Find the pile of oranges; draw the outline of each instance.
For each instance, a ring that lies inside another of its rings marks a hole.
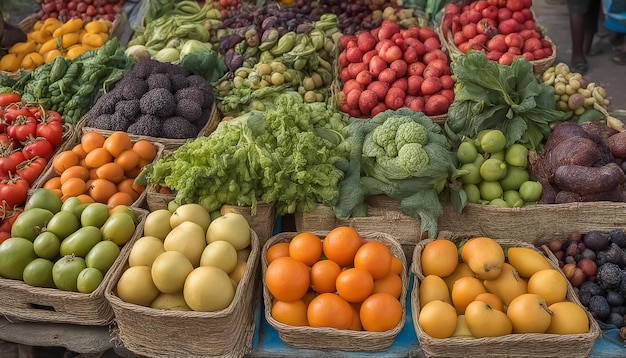
[[[83,203],[98,202],[107,204],[111,207],[118,205],[130,205],[139,198],[145,187],[135,185],[134,180],[144,166],[152,162],[156,158],[157,150],[155,145],[145,140],[138,140],[133,143],[126,132],[117,131],[106,137],[98,132],[87,132],[82,135],[80,141],[70,150],[66,150],[59,153],[52,159],[52,166],[54,174],[43,183],[43,187],[52,190],[64,201],[67,197],[78,197]]]
[[[403,285],[402,279],[403,261],[394,255],[384,242],[364,239],[354,228],[341,226],[331,230],[323,239],[311,232],[302,232],[297,234],[288,242],[278,242],[269,247],[266,253],[267,266],[264,279],[267,288],[273,297],[271,315],[275,320],[284,324],[296,326],[327,327],[348,330],[384,332],[394,328],[401,322],[403,311],[400,301]]]

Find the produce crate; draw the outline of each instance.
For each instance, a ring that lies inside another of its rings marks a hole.
[[[164,149],[173,151],[191,139],[173,139],[132,134],[128,133],[132,141],[134,141],[142,139],[147,140],[153,143],[158,143],[162,144]],[[221,115],[217,109],[216,103],[211,108],[208,121],[205,124],[199,131],[197,137],[207,136],[215,130],[221,120]],[[86,126],[86,117],[83,117],[79,122],[76,127],[80,137],[80,135],[90,131],[96,131],[106,135],[114,132]]]
[[[105,290],[109,283],[115,279],[121,273],[133,243],[143,234],[143,227],[148,211],[138,208],[131,208],[138,220],[135,231],[132,237],[121,249],[119,256],[104,277],[102,282],[96,290],[89,294],[65,291],[57,289],[30,286],[22,281],[0,278],[0,313],[10,320],[76,324],[81,325],[104,326],[109,324],[113,321],[114,315],[113,310],[105,298]]]
[[[419,299],[419,286],[424,277],[422,273],[420,259],[423,248],[434,239],[428,239],[420,242],[415,246],[411,267],[411,271],[415,276],[411,299],[413,322],[420,346],[427,357],[442,357],[461,356],[476,357],[480,356],[503,357],[588,357],[593,347],[595,340],[600,336],[601,332],[599,325],[588,311],[587,315],[590,323],[589,332],[582,334],[567,334],[569,335],[532,333],[526,334],[511,334],[497,337],[471,338],[453,337],[442,339],[432,337],[425,333],[418,322],[420,310]],[[495,239],[503,248],[514,247],[526,247],[534,249],[540,252],[535,246],[522,241],[507,239]],[[567,300],[582,306],[572,286],[568,280]],[[542,253],[548,255],[550,264],[562,274],[554,257],[547,248]],[[441,237],[456,241],[471,237],[466,235],[460,237],[450,233],[442,233]]]
[[[382,332],[376,332],[345,330],[340,330],[332,328],[317,328],[305,326],[298,327],[284,324],[275,320],[271,315],[272,296],[265,284],[263,284],[263,295],[265,319],[272,327],[276,329],[282,341],[288,345],[298,348],[319,349],[350,351],[383,351],[389,348],[404,325],[406,320],[406,309],[405,305],[408,283],[408,276],[405,256],[403,250],[394,238],[387,234],[373,231],[359,231],[360,236],[367,240],[383,242],[390,248],[392,254],[403,261],[403,269],[401,275],[403,285],[400,300],[403,310],[402,319],[395,328]],[[261,255],[263,279],[268,265],[266,258],[267,251],[271,245],[281,242],[289,242],[299,232],[283,232],[272,237],[265,243]],[[329,231],[312,231],[322,239]]]
[[[254,327],[254,307],[259,295],[258,284],[260,246],[258,237],[254,230],[250,230],[251,236],[251,250],[244,274],[238,286],[233,300],[227,308],[214,312],[176,311],[155,309],[124,302],[116,295],[116,285],[124,270],[119,270],[108,284],[105,294],[115,313],[116,332],[126,349],[138,354],[153,357],[240,357],[251,350]],[[122,266],[126,269],[130,250],[124,256]]]

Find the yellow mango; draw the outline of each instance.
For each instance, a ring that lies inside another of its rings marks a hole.
[[[85,45],[96,48],[100,48],[109,38],[109,37],[108,33],[104,32],[100,33],[87,33],[82,37],[81,42],[84,46]]]
[[[15,72],[19,70],[21,62],[21,57],[14,53],[10,53],[3,56],[0,60],[0,71]]]
[[[22,42],[18,42],[14,44],[9,48],[8,52],[11,53],[20,54],[24,55],[28,53],[33,52],[36,48],[37,44],[35,41],[31,40],[30,41]]]
[[[67,33],[60,36],[61,40],[61,47],[66,49],[78,43],[79,42],[80,34],[79,32],[69,32],[71,33]]]
[[[58,49],[59,45],[59,39],[57,38],[51,38],[44,43],[40,46],[38,52],[43,55],[45,53],[52,50],[57,49]]]
[[[49,64],[47,63],[51,63],[57,56],[63,56],[63,54],[57,49],[52,49],[52,50],[45,52],[42,56],[44,63]]]
[[[105,22],[96,20],[97,21],[92,21],[84,25],[84,30],[89,33],[93,34],[97,34],[103,32],[108,33],[109,29],[109,28]]]
[[[43,56],[36,52],[33,52],[26,54],[22,60],[20,66],[24,68],[24,70],[31,71],[38,67],[42,65],[44,61],[43,60]]]
[[[65,53],[65,58],[72,60],[81,54],[89,50],[91,50],[94,48],[84,45],[80,44],[76,44],[68,48],[66,54]]]
[[[54,31],[53,36],[54,37],[58,37],[62,35],[74,32],[78,32],[83,26],[83,20],[80,18],[76,18],[69,20],[61,25],[59,28]]]

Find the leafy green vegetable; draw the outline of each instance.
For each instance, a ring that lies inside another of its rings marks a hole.
[[[251,206],[254,212],[258,201],[274,203],[278,215],[292,213],[297,210],[309,211],[318,203],[333,205],[338,197],[338,183],[344,172],[334,165],[347,161],[348,149],[344,136],[346,124],[339,128],[341,115],[329,108],[304,103],[299,95],[288,92],[277,97],[274,107],[264,112],[253,111],[228,121],[223,121],[208,137],[200,137],[186,143],[170,155],[159,160],[150,167],[146,175],[149,183],[163,184],[176,191],[176,201],[181,204],[195,202],[212,212],[224,204]]]
[[[446,134],[456,147],[461,141],[463,136],[474,138],[482,129],[498,129],[505,133],[508,145],[518,142],[530,148],[537,148],[550,132],[550,123],[563,120],[563,113],[555,109],[553,88],[540,84],[534,76],[531,65],[524,57],[518,57],[509,67],[488,60],[485,54],[479,51],[468,51],[468,53],[460,56],[452,62],[451,67],[456,82],[454,103],[450,107],[445,126]]]
[[[400,200],[402,213],[421,219],[421,230],[435,236],[437,229],[437,219],[443,212],[448,191],[456,210],[461,211],[465,204],[466,197],[461,187],[453,183],[463,172],[456,169],[456,155],[447,148],[448,143],[442,132],[441,127],[422,113],[415,112],[407,108],[402,108],[395,111],[388,110],[366,120],[353,118],[349,121],[347,142],[351,145],[349,161],[341,167],[345,174],[339,185],[339,199],[334,208],[337,217],[341,219],[366,215],[367,209],[364,199],[366,195],[384,194],[392,198]]]

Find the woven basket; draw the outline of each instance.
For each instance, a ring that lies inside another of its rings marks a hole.
[[[272,296],[265,284],[263,286],[264,312],[265,318],[270,325],[277,330],[282,341],[288,345],[299,348],[350,351],[382,351],[387,349],[392,345],[395,338],[404,326],[406,319],[406,296],[408,283],[406,262],[404,252],[395,239],[384,233],[365,231],[360,231],[360,235],[367,240],[383,242],[389,247],[393,255],[401,259],[403,263],[402,280],[403,285],[400,299],[403,309],[402,318],[398,325],[389,331],[381,332],[356,331],[352,330],[340,330],[332,328],[322,328],[304,327],[287,325],[277,321],[271,316]],[[267,267],[266,252],[273,244],[281,242],[289,242],[298,232],[283,232],[272,237],[265,243],[261,255],[262,269],[264,278]],[[314,231],[313,233],[323,238],[329,231]]]
[[[113,310],[105,298],[105,290],[108,284],[114,280],[121,272],[132,245],[143,233],[143,226],[148,213],[144,209],[132,208],[138,220],[134,234],[131,238],[121,249],[119,256],[105,275],[102,282],[96,290],[89,294],[64,291],[52,288],[44,288],[31,286],[20,280],[15,280],[0,278],[0,313],[11,320],[75,324],[79,325],[102,326],[107,325],[113,321],[114,315]]]
[[[189,140],[194,138],[186,139],[172,139],[160,137],[155,137],[133,134],[128,133],[133,142],[139,140],[146,140],[154,143],[158,143],[162,144],[165,150],[174,150],[181,146]],[[221,116],[215,104],[214,104],[211,109],[208,121],[205,124],[199,131],[197,137],[207,136],[215,130],[221,119]],[[77,125],[77,129],[81,135],[90,131],[98,131],[106,136],[111,134],[113,131],[90,127],[86,127],[86,117],[83,117]]]
[[[43,174],[31,185],[31,189],[34,190],[43,186],[49,179],[60,176],[54,169],[51,164],[54,157],[47,166]],[[138,198],[130,205],[133,207],[141,207],[145,206],[146,194],[145,188],[140,194]],[[151,143],[156,147],[157,151],[155,158],[153,162],[157,160],[162,156],[163,148],[163,144],[156,142]],[[75,144],[79,143],[80,139],[80,132],[78,132],[76,139]],[[64,150],[71,150],[72,146],[67,145]],[[111,133],[102,133],[106,139]],[[136,140],[131,140],[134,142]]]
[[[557,334],[511,334],[503,336],[470,339],[466,338],[454,337],[443,339],[434,338],[425,333],[418,322],[420,309],[419,300],[419,285],[424,276],[421,270],[420,256],[425,245],[434,239],[428,239],[422,241],[415,246],[411,270],[415,275],[414,285],[411,296],[411,305],[413,317],[413,322],[421,348],[427,357],[458,357],[462,356],[475,357],[588,357],[595,341],[602,334],[599,325],[589,312],[587,312],[590,324],[589,332],[582,334],[561,335]],[[514,247],[525,247],[532,248],[538,251],[533,245],[520,241],[508,239],[504,240],[496,239],[503,248]],[[582,306],[572,286],[568,281],[567,300]],[[456,241],[470,236],[464,236],[456,237],[442,233],[444,237]],[[560,271],[553,255],[550,263],[555,269]]]
[[[296,231],[300,232],[307,231],[329,231],[338,226],[336,217],[333,208],[322,204],[318,204],[310,211],[305,212],[297,211],[294,214],[294,220]]]
[[[115,314],[116,332],[123,345],[132,352],[151,357],[242,357],[251,350],[254,330],[254,308],[259,295],[259,285],[258,281],[260,248],[258,237],[251,229],[251,250],[243,277],[237,287],[233,301],[227,308],[214,312],[176,311],[155,309],[124,302],[116,294],[116,285],[124,270],[119,270],[107,286],[105,296],[110,303]],[[123,258],[125,269],[128,258],[129,251]]]

